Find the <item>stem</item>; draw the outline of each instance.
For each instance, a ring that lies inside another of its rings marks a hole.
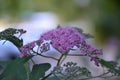
[[[37,54],[38,53],[40,46],[38,46],[37,50]]]
[[[40,54],[37,52],[33,50],[32,49],[33,53],[35,53],[40,56],[47,58],[50,58],[55,60],[58,61],[58,59],[50,56],[47,56]]]
[[[36,54],[41,56],[42,56],[42,57],[54,59],[54,60],[58,61],[58,59],[50,56],[46,56],[41,54]]]
[[[6,44],[4,43],[8,41],[6,40],[5,40],[2,45]]]
[[[55,66],[59,66],[60,63],[62,58],[64,55],[62,54],[58,60],[57,58],[57,65]],[[42,77],[44,78],[40,80],[45,80],[46,79],[53,74],[52,72],[50,73],[44,77]],[[39,55],[41,55],[40,53]]]
[[[30,72],[30,67],[28,62],[24,64],[25,68],[27,72],[27,74],[28,80],[29,80],[29,75],[31,71]]]
[[[62,58],[63,58],[64,54],[62,54],[58,60],[57,65],[55,66],[59,66],[60,63]]]
[[[78,54],[67,54],[67,56],[84,56],[86,55]]]
[[[61,80],[57,75],[53,74],[58,80]]]
[[[67,55],[65,54],[64,58],[62,59],[60,64],[62,64],[65,59],[66,59]]]
[[[32,62],[35,66],[35,63],[33,59],[31,59]]]
[[[22,34],[21,32],[20,35],[18,37],[19,39],[22,35]]]
[[[51,73],[53,72],[50,73],[46,76],[41,79],[41,80],[45,80],[46,79],[53,74]]]
[[[80,80],[85,80],[95,78],[100,78],[98,77],[105,78],[101,76],[103,76],[109,73],[110,72],[105,72],[107,73],[104,73],[100,75],[87,78],[79,79]]]

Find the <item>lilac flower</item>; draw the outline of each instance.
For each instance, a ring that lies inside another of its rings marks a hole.
[[[97,55],[102,54],[102,50],[97,49],[91,45],[87,43],[87,40],[85,39],[93,37],[89,34],[83,33],[84,32],[80,29],[73,27],[60,27],[62,28],[55,29],[47,32],[41,35],[40,39],[36,41],[29,43],[20,48],[21,54],[22,52],[21,56],[24,56],[31,53],[31,50],[37,45],[39,46],[39,50],[41,53],[44,52],[48,51],[50,48],[50,44],[57,50],[61,53],[64,54],[68,54],[70,50],[73,50],[71,49],[75,46],[79,48],[81,53],[85,56],[87,56],[91,57],[91,61],[94,61],[97,66],[98,66],[98,64]],[[44,41],[50,41],[49,43],[45,43]]]
[[[87,43],[86,43],[85,39],[79,46],[79,50],[80,49],[82,54],[85,55],[91,56],[92,55],[97,55],[102,54],[102,50],[100,49],[101,50],[97,49],[91,45]]]
[[[99,59],[96,55],[95,57],[91,57],[90,61],[94,61],[95,65],[98,66],[99,66]]]
[[[43,40],[36,40],[38,41],[34,41],[23,46],[19,49],[21,53],[20,56],[21,57],[28,56],[26,55],[30,55],[35,52],[33,52],[34,47],[38,46],[39,48],[39,53],[41,53],[49,50],[50,48],[50,47],[49,43],[43,43]]]
[[[64,53],[68,53],[74,46],[78,46],[81,42],[81,38],[83,38],[83,35],[81,34],[80,33],[76,28],[72,27],[64,27],[60,28],[57,28],[59,29],[52,30],[42,35],[40,39],[47,40],[51,40],[52,44],[52,46],[60,52],[64,54]]]
[[[63,27],[61,28],[57,28],[59,29],[52,30],[42,35],[40,39],[43,40],[51,40],[52,44],[52,46],[60,52],[63,53],[67,53],[75,46],[79,47],[79,48],[83,54],[89,54],[93,52],[93,51],[97,51],[97,53],[101,52],[90,45],[88,44],[87,44],[85,39],[86,39],[83,33],[81,33],[83,32],[77,29],[79,28],[69,27]]]
[[[31,49],[33,49],[35,47],[36,43],[36,41],[29,43],[25,45],[20,48],[20,53],[21,51],[20,57],[24,57],[25,56],[28,54],[30,54]]]
[[[94,47],[91,45],[87,43],[86,39],[89,38],[90,38],[94,37],[89,34],[83,33],[84,32],[80,29],[72,27],[60,27],[62,28],[55,29],[45,33],[41,36],[40,40],[50,40],[52,44],[53,48],[57,49],[60,53],[65,54],[67,54],[74,46],[78,47],[83,55],[91,57],[91,61],[94,61],[97,66],[98,66],[98,64],[96,60],[96,57],[93,57],[98,55],[101,54],[102,54],[102,50],[99,50]]]
[[[27,55],[28,54],[30,54],[30,50],[29,46],[25,45],[26,46],[22,46],[20,49],[20,53],[21,51],[20,57],[23,57]]]
[[[41,45],[40,48],[39,48],[41,53],[48,51],[50,48],[50,44],[49,43],[45,43]]]

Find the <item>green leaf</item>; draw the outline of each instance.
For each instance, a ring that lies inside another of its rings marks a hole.
[[[9,68],[10,69],[9,72],[7,72],[7,74],[5,74],[5,76],[3,74],[4,78],[2,80],[26,80],[27,79],[27,72],[26,70],[24,64],[18,65],[17,67],[14,67],[14,69],[12,71],[11,68]],[[7,75],[7,76],[6,76]]]
[[[54,77],[50,77],[46,80],[62,80],[58,78],[53,76]]]
[[[12,61],[0,61],[0,66],[5,67]]]
[[[78,66],[77,63],[72,62],[68,62],[64,64],[62,68],[62,66],[58,66],[54,68],[53,72],[54,76],[54,77],[58,78],[55,80],[59,79],[60,80],[75,80],[85,77],[85,78],[93,76],[91,74],[91,73],[87,68]],[[49,80],[49,79],[48,78],[48,80]]]
[[[3,61],[1,65],[2,65],[5,67],[4,70],[0,76],[0,80],[3,80],[1,79],[11,77],[11,80],[26,80],[27,78],[27,74],[26,70],[24,66],[24,63],[28,61],[28,60],[32,58],[32,56],[28,56],[23,58],[19,58],[17,59],[12,61],[8,61],[6,64],[4,62]],[[5,62],[6,62],[6,61],[5,60]],[[3,64],[3,63],[4,63],[4,64]]]
[[[34,56],[30,55],[28,56],[26,56],[22,58],[18,58],[17,60],[14,60],[19,63],[23,63],[22,64],[26,62],[32,58]]]
[[[117,64],[117,62],[111,61],[106,61],[102,59],[100,61],[101,65],[107,68],[109,72],[113,73],[115,75],[120,75],[120,68]]]
[[[7,29],[3,30],[5,31],[0,32],[0,40],[6,40],[7,42],[7,40],[11,42],[17,47],[19,48],[19,47],[23,46],[23,40],[21,39],[19,39],[19,37],[16,37],[15,34],[19,34],[19,36],[23,35],[22,34],[26,33],[26,31],[22,29],[9,28]]]
[[[19,48],[19,47],[23,46],[23,40],[18,38],[15,36],[10,36],[6,37],[6,39],[7,40],[11,42],[17,47]]]
[[[41,64],[35,64],[32,69],[32,72],[30,73],[29,80],[38,80],[43,77],[44,77],[45,73],[51,66],[49,63],[45,63]]]

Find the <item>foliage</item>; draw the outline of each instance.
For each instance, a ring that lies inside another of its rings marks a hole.
[[[1,32],[0,33],[0,40],[7,40],[11,42],[15,45],[17,46],[15,47],[21,47],[23,44],[23,40],[18,38],[18,37],[15,36],[15,34],[19,34],[19,38],[22,34],[26,33],[26,31],[22,29],[19,29],[9,28]]]
[[[51,66],[49,63],[45,63],[41,64],[36,64],[34,65],[31,73],[30,72],[29,80],[38,80],[43,77],[44,77],[45,73]]]
[[[18,58],[14,60],[4,61],[0,61],[0,64],[3,69],[3,70],[0,75],[0,80],[86,80],[94,78],[103,78],[115,76],[119,76],[120,74],[120,68],[117,62],[111,61],[106,61],[100,58],[99,59],[99,55],[102,55],[102,53],[101,49],[97,49],[94,47],[87,43],[87,39],[93,37],[89,34],[85,34],[81,29],[74,28],[72,27],[66,28],[68,27],[64,28],[59,27],[59,28],[46,33],[42,35],[42,37],[38,40],[32,42],[25,45],[23,45],[23,43],[22,39],[19,39],[22,34],[26,32],[25,30],[21,29],[15,29],[11,28],[7,29],[2,32],[0,32],[0,39],[3,40],[8,40],[15,44],[19,49],[21,53],[19,58]],[[70,62],[68,62],[62,65],[63,61],[65,60],[66,56],[81,56],[90,57],[90,61],[94,61],[95,62],[95,66],[100,67],[100,66],[107,69],[103,74],[96,76],[94,76],[90,73],[93,73],[85,67],[78,66],[74,61]],[[51,64],[49,63],[47,63],[35,64],[32,58],[37,55],[42,56],[42,57],[47,58],[53,59],[56,63],[57,62],[53,69],[50,72],[46,74],[47,71],[51,68]],[[49,49],[50,51],[50,45],[61,53],[59,58],[55,58],[54,56],[48,56],[44,55],[44,52],[47,52]],[[81,51],[79,52],[83,54],[69,54],[70,49],[71,50],[76,50],[72,48],[75,46],[77,46],[77,48]],[[30,59],[33,63],[33,66],[31,71],[28,63]],[[66,43],[62,44],[62,40],[63,41],[67,39]],[[60,42],[59,45],[57,45],[58,41],[56,44],[57,39]],[[19,34],[19,36],[18,37],[14,34]],[[35,47],[37,47],[37,50],[35,50]],[[67,44],[70,42],[72,44]],[[48,39],[48,42],[44,42],[47,41]],[[67,38],[66,36],[67,34]],[[72,34],[72,38],[71,36]]]
[[[120,73],[120,66],[118,66],[118,63],[114,61],[106,61],[102,59],[101,58],[100,62],[102,66],[107,68],[109,72],[113,74],[114,75],[118,75],[119,77]]]
[[[77,63],[69,62],[67,62],[67,63],[62,66],[64,67],[59,66],[55,67],[53,71],[53,73],[57,79],[68,80],[76,80],[80,79],[84,77],[84,78],[92,76],[91,75],[91,73],[87,68],[83,67],[77,66]]]
[[[13,79],[18,80],[25,80],[27,77],[27,73],[25,69],[24,63],[28,61],[32,56],[28,56],[30,57],[25,57],[21,59],[22,58],[17,59],[13,61],[6,61],[8,62],[4,61],[6,62],[0,62],[4,65],[1,66],[4,66],[4,70],[0,76],[0,80],[4,79],[3,80],[5,79],[6,80],[8,79],[13,80]],[[8,63],[6,65],[2,63]]]

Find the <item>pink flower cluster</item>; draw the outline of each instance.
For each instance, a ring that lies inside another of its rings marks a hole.
[[[75,46],[79,48],[82,54],[87,56],[91,57],[91,61],[94,61],[97,66],[98,66],[98,62],[97,59],[98,59],[96,55],[102,54],[102,50],[99,50],[95,48],[86,42],[86,34],[83,33],[82,30],[74,27],[63,27],[53,30],[50,31],[45,33],[41,36],[40,40],[51,40],[51,41],[53,48],[57,49],[60,53],[65,54],[66,54]]]
[[[64,54],[68,54],[69,51],[73,49],[74,46],[78,47],[83,55],[91,57],[91,61],[94,61],[97,66],[98,66],[98,59],[97,55],[102,54],[102,50],[99,50],[95,48],[86,42],[86,38],[87,40],[86,36],[90,37],[84,33],[83,32],[82,30],[74,27],[60,27],[62,28],[55,29],[47,32],[43,34],[42,35],[38,41],[35,41],[31,43],[29,43],[26,45],[20,48],[21,53],[22,52],[21,56],[25,56],[26,54],[30,54],[30,51],[39,43],[40,48],[39,51],[42,52],[48,51],[51,44],[56,50],[57,50],[61,53]],[[43,41],[50,41],[50,43],[41,44],[43,43],[45,42]]]
[[[85,38],[86,39],[83,33],[81,33],[83,32],[74,27],[62,27],[54,30],[52,30],[46,33],[41,36],[40,40],[51,40],[52,44],[52,46],[60,52],[64,54],[64,53],[68,53],[74,46],[76,46],[80,49],[82,54],[85,55],[93,53],[96,54],[100,54],[101,52],[100,50],[96,49],[87,43],[86,42]]]
[[[25,45],[20,48],[20,53],[21,51],[20,57],[22,57],[32,54],[30,55],[34,55],[31,53],[34,53],[34,49],[37,45],[38,46],[38,50],[37,48],[38,52],[36,53],[42,53],[47,51],[51,48],[50,47],[49,43],[42,43],[42,41],[38,40],[36,41],[34,41]]]
[[[44,43],[40,45],[42,46],[39,47],[40,54],[41,53],[48,51],[50,48],[50,44],[48,43]]]
[[[74,46],[79,46],[79,44],[81,44],[83,37],[82,33],[81,35],[80,33],[76,28],[72,27],[64,27],[60,28],[57,29],[53,30],[52,30],[42,35],[40,39],[43,40],[51,40],[52,44],[52,46],[60,52],[64,54],[64,53],[68,53]]]
[[[93,46],[89,44],[84,40],[79,46],[79,48],[82,54],[85,55],[91,56],[92,55],[96,55],[99,54],[97,55],[102,54],[102,49],[99,50],[94,47]]]
[[[25,45],[20,48],[20,53],[21,51],[20,57],[22,57],[27,56],[25,55],[32,53],[30,52],[32,48],[33,49],[35,47],[36,43],[35,41],[30,43],[29,43]]]

